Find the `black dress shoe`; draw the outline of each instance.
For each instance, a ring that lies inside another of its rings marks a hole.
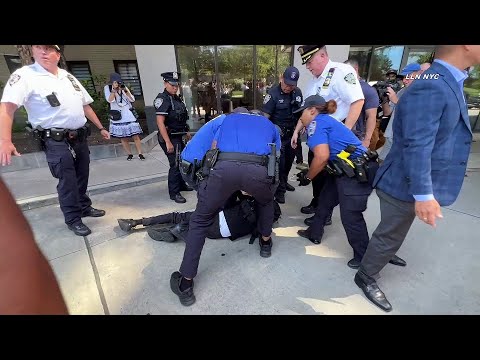
[[[283,193],[279,193],[275,195],[275,200],[280,204],[284,204],[285,202],[285,195]]]
[[[192,286],[183,291],[180,290],[180,283],[182,279],[182,275],[177,271],[171,274],[170,285],[171,289],[179,298],[181,304],[185,306],[189,306],[195,303],[196,299],[194,294],[193,289],[194,284],[192,279]]]
[[[306,238],[311,241],[311,242],[315,244],[319,244],[321,243],[321,239],[312,238],[309,230],[308,229],[306,230],[298,230],[297,233],[300,236]]]
[[[179,193],[178,194],[170,196],[170,199],[175,201],[177,203],[186,203],[186,199]]]
[[[266,258],[271,256],[271,251],[273,244],[272,240],[270,237],[268,241],[264,241],[261,235],[259,240],[260,250],[260,256]]]
[[[96,209],[92,207],[90,207],[82,212],[82,217],[101,217],[105,215],[106,213],[104,210]]]
[[[295,191],[295,187],[288,183],[286,183],[286,190],[289,191]]]
[[[380,290],[375,280],[372,278],[360,272],[357,272],[354,278],[354,280],[357,285],[364,293],[367,298],[377,306],[383,310],[387,312],[392,311],[392,306],[386,298],[384,293]]]
[[[68,229],[72,230],[76,235],[81,236],[85,236],[91,234],[91,230],[84,224],[82,223],[75,223],[77,224],[69,225],[68,224]]]
[[[404,266],[403,267],[407,265],[406,261],[395,255],[394,255],[390,261],[388,262],[394,265],[400,266]]]
[[[353,269],[358,269],[360,267],[361,261],[359,261],[353,258],[349,262],[348,260],[347,266]]]
[[[316,207],[312,206],[313,205],[310,205],[302,207],[300,211],[302,212],[300,213],[307,214],[314,214],[316,210]]]
[[[119,226],[124,232],[129,232],[132,228],[136,226],[136,225],[133,219],[117,219]]]
[[[186,184],[184,184],[186,185],[181,187],[181,191],[194,191],[194,189]]]

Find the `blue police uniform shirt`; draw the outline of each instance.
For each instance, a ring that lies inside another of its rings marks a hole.
[[[290,93],[284,93],[281,89],[281,85],[279,84],[270,89],[263,102],[262,111],[270,115],[270,120],[275,124],[279,126],[293,129],[296,125],[300,114],[293,114],[293,111],[297,110],[301,106],[303,99],[301,90],[297,88]]]
[[[195,158],[199,161],[203,158],[207,151],[211,149],[211,146],[214,139],[215,134],[222,124],[226,116],[224,113],[208,122],[200,128],[190,141],[189,141],[184,149],[181,154],[181,158],[193,164]]]
[[[350,158],[355,159],[368,150],[362,145],[360,140],[356,137],[354,133],[343,124],[328,114],[319,114],[311,123],[308,129],[309,132],[307,142],[308,147],[313,151],[314,147],[321,144],[328,144],[330,151],[330,160],[334,160],[341,151],[346,149],[348,145],[353,145],[357,148]]]
[[[281,142],[279,133],[274,124],[266,117],[259,115],[240,113],[233,113],[226,116],[221,127],[218,129],[214,139],[217,143],[217,147],[220,151],[227,152],[235,152],[262,155],[270,155],[270,150],[269,143],[275,143],[278,156],[281,146]]]

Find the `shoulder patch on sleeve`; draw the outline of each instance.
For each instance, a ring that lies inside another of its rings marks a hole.
[[[356,76],[352,73],[348,73],[344,78],[345,81],[350,84],[355,84],[357,83]]]
[[[307,128],[307,134],[308,136],[312,136],[315,132],[316,128],[316,120],[313,120],[309,125]]]
[[[270,94],[266,94],[264,99],[263,104],[267,104],[270,99],[271,99],[271,95]]]
[[[10,77],[8,81],[9,85],[12,86],[20,80],[21,76],[19,74],[15,73],[13,73]]]
[[[162,98],[156,98],[154,101],[154,105],[156,109],[160,108],[161,104],[162,106],[163,100]]]

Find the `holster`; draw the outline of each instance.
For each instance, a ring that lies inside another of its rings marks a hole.
[[[212,149],[208,151],[207,151],[203,159],[203,163],[202,166],[198,172],[197,170],[197,177],[198,177],[200,181],[207,177],[215,164],[217,160],[219,152],[219,149]]]

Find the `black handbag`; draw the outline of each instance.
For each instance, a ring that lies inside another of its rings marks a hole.
[[[109,116],[111,121],[118,121],[122,119],[122,116],[120,111],[118,110],[109,110]]]

